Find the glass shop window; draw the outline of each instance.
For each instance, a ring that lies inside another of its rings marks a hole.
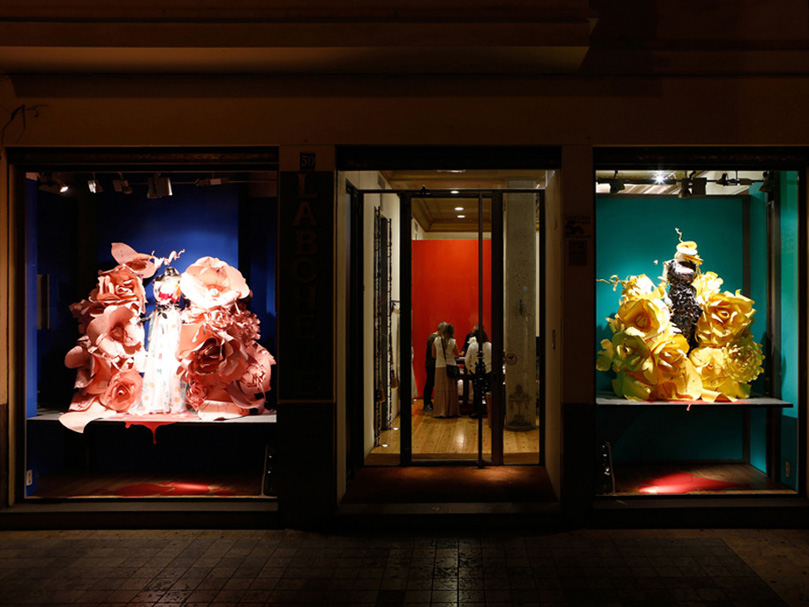
[[[697,171],[665,170],[598,171],[596,175],[597,279],[596,342],[598,349],[595,377],[598,400],[599,493],[618,495],[793,493],[798,489],[798,376],[803,363],[798,354],[798,172],[777,170],[739,171],[730,166],[724,170]]]
[[[275,399],[273,376],[276,328],[275,305],[275,270],[277,215],[277,172],[190,172],[164,171],[132,172],[124,168],[91,172],[28,172],[25,184],[25,460],[21,483],[26,498],[270,497]]]

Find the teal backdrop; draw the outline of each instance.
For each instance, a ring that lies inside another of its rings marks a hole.
[[[596,207],[596,277],[608,279],[614,274],[623,279],[631,275],[645,274],[658,283],[663,262],[673,257],[679,240],[675,227],[680,229],[683,239],[697,241],[703,271],[714,271],[724,280],[723,289],[731,291],[738,289],[755,301],[756,317],[752,330],[757,341],[763,344],[766,332],[767,296],[766,196],[753,186],[750,196],[697,198],[598,196]],[[615,461],[741,460],[743,456],[743,413],[737,410],[672,408],[627,410],[599,409],[599,439],[611,441]],[[797,173],[781,173],[781,259],[782,375],[778,380],[783,399],[797,403],[797,375],[794,361],[798,361],[797,340]],[[795,488],[797,444],[796,408],[785,410],[783,420],[782,479]],[[617,311],[620,293],[610,285],[598,282],[596,293],[596,335],[598,343],[611,335],[605,319]],[[764,415],[755,411],[751,417],[751,463],[762,471],[765,467]],[[596,391],[610,391],[611,373],[596,372]],[[783,463],[788,460],[794,465],[790,479],[785,477]],[[753,393],[765,390],[761,378],[753,386]]]

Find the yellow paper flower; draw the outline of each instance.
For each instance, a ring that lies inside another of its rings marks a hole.
[[[646,340],[662,334],[670,328],[670,314],[666,305],[660,299],[649,299],[643,298],[630,300],[622,303],[613,321],[610,325],[614,332],[626,331],[629,327],[636,329]]]
[[[630,276],[623,280],[619,279],[617,275],[611,276],[609,280],[602,279],[598,279],[597,282],[604,282],[613,286],[613,290],[617,289],[617,285],[621,285],[622,291],[620,302],[622,304],[628,301],[642,298],[647,299],[662,299],[665,294],[665,283],[662,282],[656,286],[650,278],[644,274]]]
[[[729,345],[724,348],[726,370],[728,375],[736,381],[747,384],[755,380],[763,371],[763,362],[764,358],[760,345],[754,341],[752,336],[749,332],[732,341]]]
[[[733,401],[739,398],[745,398],[749,396],[749,386],[740,382],[728,373],[728,361],[726,348],[701,347],[693,350],[689,356],[701,378],[703,387],[702,394],[702,399],[711,402],[718,400],[728,400]]]
[[[705,304],[711,296],[720,292],[724,281],[714,271],[710,271],[698,274],[692,284],[696,292],[696,299],[701,306]]]
[[[700,345],[719,347],[725,346],[738,336],[742,335],[752,323],[755,312],[752,300],[744,296],[737,290],[735,294],[727,292],[710,295],[703,306],[703,312],[698,321],[696,329],[697,339]]]
[[[700,397],[702,390],[702,383],[698,373],[688,357],[689,346],[687,340],[680,333],[669,333],[658,338],[650,347],[650,356],[644,364],[643,374],[648,383],[653,386],[651,394],[653,399],[669,400],[688,399],[696,399]]]
[[[629,400],[640,401],[650,400],[652,386],[645,382],[641,374],[619,372],[612,381],[613,391],[618,396]]]
[[[601,341],[601,346],[604,350],[599,351],[597,356],[596,367],[600,371],[609,371],[612,366],[614,355],[614,348],[611,340],[605,339]]]
[[[692,261],[697,267],[704,261],[698,256],[697,243],[693,241],[681,241],[677,246],[675,257],[675,260],[682,262],[683,261]]]

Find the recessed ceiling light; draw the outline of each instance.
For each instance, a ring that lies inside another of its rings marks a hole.
[[[451,190],[451,194],[455,195],[459,194],[459,190]]]
[[[456,211],[463,211],[464,209],[464,207],[460,206],[458,206],[453,209]]]
[[[456,216],[458,217],[456,218],[462,219],[466,217],[465,215],[461,214],[460,214]]]

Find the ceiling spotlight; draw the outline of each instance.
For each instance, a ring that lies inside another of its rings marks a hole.
[[[664,184],[668,176],[665,171],[657,170],[659,171],[654,171],[654,175],[653,177],[655,184],[659,185]]]
[[[127,194],[132,194],[133,190],[128,181],[129,180],[124,179],[122,174],[119,172],[119,179],[113,179],[113,187],[116,192]]]
[[[687,178],[682,178],[681,183],[680,190],[678,196],[680,198],[687,198],[691,197],[691,192],[689,186],[691,180]]]
[[[60,183],[53,180],[52,176],[44,175],[40,175],[39,179],[40,181],[38,188],[43,191],[53,194],[59,194],[63,193],[62,190],[63,184]]]
[[[101,193],[103,189],[96,177],[94,173],[92,179],[88,180],[88,188],[90,192],[94,194]]]
[[[692,196],[705,196],[706,194],[707,178],[701,177],[691,179],[691,192]]]
[[[621,191],[625,189],[625,186],[623,180],[618,179],[618,171],[616,170],[614,174],[613,179],[609,181],[610,189],[610,194],[616,194]]]
[[[227,177],[214,177],[213,176],[206,178],[200,178],[195,181],[195,186],[200,187],[215,186],[227,184],[229,180]]]
[[[776,185],[775,176],[774,172],[770,171],[765,171],[763,174],[763,181],[760,187],[760,192],[771,193],[775,191]]]
[[[63,194],[69,191],[69,186],[66,184],[63,183],[59,185],[59,192]]]
[[[728,173],[723,173],[716,183],[721,186],[727,186],[731,185],[731,183],[728,177]]]
[[[464,209],[464,207],[460,206],[458,206],[453,209],[456,211],[463,211]]]
[[[451,194],[455,195],[459,194],[459,191],[457,190],[451,190]]]
[[[462,219],[466,217],[465,215],[461,214],[457,215],[458,220],[459,219]]]
[[[153,199],[168,196],[173,196],[170,178],[162,176],[157,172],[153,177],[148,178],[148,185],[147,198]]]

